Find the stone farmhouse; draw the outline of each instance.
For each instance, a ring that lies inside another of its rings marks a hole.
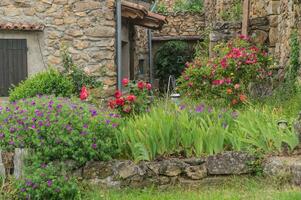
[[[157,49],[167,41],[176,40],[185,41],[193,45],[202,40],[206,31],[210,29],[209,40],[211,49],[216,43],[233,37],[242,31],[242,21],[223,21],[220,15],[230,9],[237,0],[204,0],[204,8],[202,12],[172,12],[171,8],[177,0],[159,0],[155,1],[149,0],[0,0],[0,96],[7,96],[8,87],[12,84],[16,84],[28,76],[46,69],[50,66],[58,67],[62,66],[60,54],[62,45],[67,47],[77,65],[83,68],[89,73],[99,76],[104,84],[105,93],[103,97],[111,95],[116,88],[120,88],[122,78],[127,77],[131,79],[142,79],[153,82],[155,78],[153,59]],[[281,72],[288,64],[290,56],[290,48],[289,39],[292,31],[297,30],[301,40],[301,5],[299,0],[248,0],[250,5],[248,9],[243,8],[243,15],[248,15],[248,34],[255,37],[257,43],[266,46],[270,54],[274,56]],[[158,2],[164,2],[167,6],[167,13],[159,14],[152,12]]]
[[[117,3],[113,0],[0,0],[0,96],[8,96],[8,89],[12,84],[16,84],[27,77],[44,70],[51,66],[57,67],[61,66],[61,57],[60,57],[62,45],[67,47],[77,65],[84,68],[86,72],[97,75],[101,78],[108,93],[112,92],[117,84],[123,77],[136,78],[150,78],[143,75],[148,72],[149,55],[147,50],[149,45],[148,36],[148,29],[160,29],[166,21],[165,17],[149,11],[152,4],[148,1],[123,1]]]

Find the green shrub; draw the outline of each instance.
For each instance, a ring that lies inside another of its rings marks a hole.
[[[155,8],[155,12],[162,14],[167,14],[168,13],[167,6],[164,2],[159,2],[157,6]]]
[[[40,156],[43,161],[48,162],[55,160],[76,160],[79,166],[90,160],[108,160],[115,156],[118,152],[115,136],[115,127],[118,125],[116,121],[118,116],[113,114],[110,115],[99,111],[93,106],[75,100],[71,100],[66,98],[47,96],[31,98],[12,103],[6,107],[0,107],[0,148],[9,151],[18,148],[29,148],[34,150],[35,154]]]
[[[161,106],[155,107],[149,112],[129,120],[118,135],[118,143],[124,155],[128,156],[136,160],[152,160],[159,156],[170,156],[179,155],[188,157],[195,156],[200,156],[204,154],[215,154],[227,150],[246,151],[252,153],[259,153],[281,152],[283,143],[287,144],[291,150],[295,148],[298,143],[298,138],[294,132],[289,129],[282,130],[278,128],[276,118],[268,111],[249,108],[247,110],[239,112],[225,109],[216,109],[202,104],[201,104],[194,107],[190,107],[182,105],[180,107],[168,106]]]
[[[39,94],[40,95],[53,95],[51,94],[58,96],[69,97],[73,94],[74,90],[74,87],[72,81],[59,73],[59,72],[53,69],[51,69],[48,71],[39,73],[33,76],[28,78],[27,80],[23,81],[18,85],[17,86],[12,88],[9,93],[9,97],[10,101],[15,101],[20,99],[25,98],[33,97]]]
[[[160,83],[161,89],[165,89],[170,75],[174,75],[177,79],[180,76],[185,67],[185,63],[189,61],[191,61],[193,53],[192,52],[189,48],[188,44],[186,42],[178,41],[170,41],[161,46],[158,50],[155,56],[154,63],[156,70],[156,76],[160,79]]]
[[[26,173],[25,178],[17,182],[17,189],[18,199],[27,199],[38,200],[42,199],[53,200],[74,200],[81,199],[77,182],[74,178],[68,177],[62,173],[64,171],[57,166],[55,166],[51,163],[47,164],[41,163],[31,163],[31,166],[26,169]]]
[[[203,0],[176,0],[174,5],[173,10],[175,12],[188,12],[199,13],[203,11]]]
[[[242,0],[237,0],[232,3],[231,7],[230,7],[226,10],[220,13],[220,16],[222,20],[227,21],[241,21],[242,19],[243,13],[242,4]]]

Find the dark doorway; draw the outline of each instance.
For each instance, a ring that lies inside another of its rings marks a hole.
[[[3,96],[8,96],[8,91],[11,86],[12,85],[16,85],[22,81],[23,80],[25,80],[28,74],[27,61],[27,43],[26,39],[0,39],[0,97]]]

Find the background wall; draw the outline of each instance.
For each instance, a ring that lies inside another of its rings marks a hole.
[[[297,0],[251,0],[250,15],[251,22],[249,34],[255,37],[257,42],[268,47],[270,54],[274,56],[279,62],[279,66],[283,68],[288,65],[290,53],[289,37],[294,29],[298,30],[301,40],[301,3]],[[202,13],[193,14],[189,13],[167,14],[168,24],[165,25],[161,31],[153,33],[155,37],[170,36],[201,35],[205,27],[209,27],[213,30],[210,38],[211,42],[215,43],[222,40],[231,38],[235,35],[240,34],[241,28],[241,20],[237,21],[223,21],[221,14],[235,5],[236,0],[204,0],[204,8]],[[162,1],[169,5],[175,2],[171,0]]]

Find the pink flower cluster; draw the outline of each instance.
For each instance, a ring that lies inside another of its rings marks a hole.
[[[228,100],[232,106],[247,100],[248,87],[249,83],[259,81],[264,81],[273,74],[269,69],[270,64],[270,59],[265,51],[262,50],[251,42],[251,37],[240,35],[239,37],[232,40],[225,44],[222,44],[217,47],[217,54],[214,58],[202,63],[200,59],[196,59],[191,63],[187,63],[184,71],[179,79],[179,84],[178,89],[189,96],[197,98],[202,97],[224,98]]]

